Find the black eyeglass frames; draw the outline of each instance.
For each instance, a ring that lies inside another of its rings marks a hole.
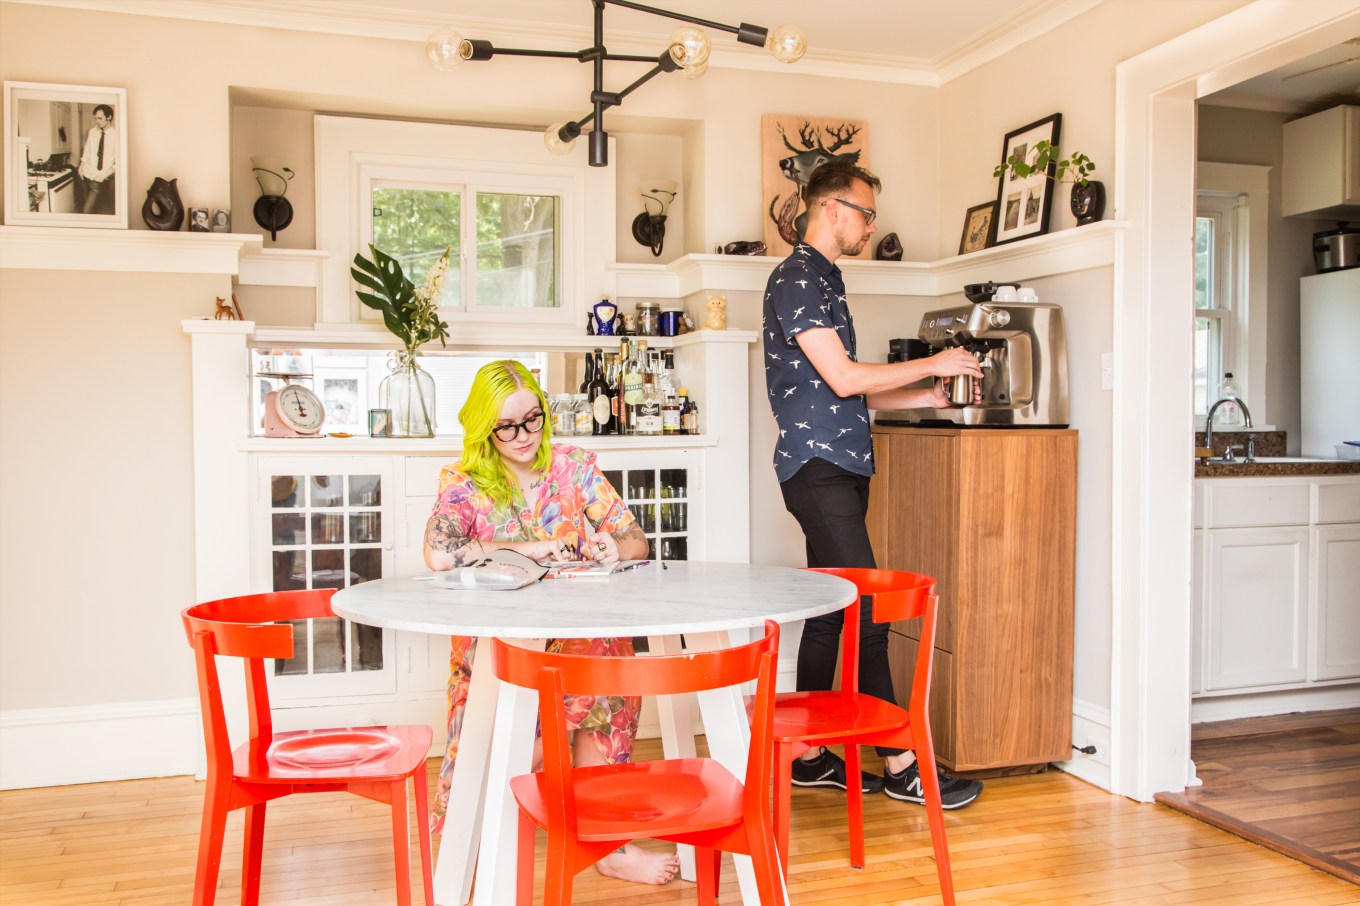
[[[864,217],[866,227],[870,226],[875,222],[877,211],[866,208],[840,198],[832,197],[822,201],[820,206],[824,206],[831,201],[835,201],[860,212]]]
[[[500,425],[493,428],[492,432],[495,437],[503,442],[509,442],[514,440],[518,437],[521,430],[530,435],[538,433],[542,429],[545,415],[542,411],[538,411],[520,422]]]

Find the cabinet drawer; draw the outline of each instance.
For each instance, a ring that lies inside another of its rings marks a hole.
[[[1251,479],[1239,484],[1212,487],[1208,489],[1207,528],[1285,525],[1305,525],[1309,523],[1311,488],[1308,482],[1276,483],[1266,479]]]
[[[1360,481],[1346,481],[1332,483],[1319,481],[1315,486],[1317,491],[1317,505],[1315,522],[1322,524],[1349,523],[1360,523]]]

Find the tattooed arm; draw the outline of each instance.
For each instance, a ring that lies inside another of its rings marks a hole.
[[[503,549],[515,550],[539,562],[557,561],[574,559],[576,551],[568,541],[555,539],[546,541],[516,542],[483,542],[468,536],[456,518],[452,515],[435,512],[427,522],[424,539],[424,559],[428,568],[439,571],[460,567],[484,557],[490,550]]]

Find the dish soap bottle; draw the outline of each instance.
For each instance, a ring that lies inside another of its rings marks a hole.
[[[1240,428],[1245,427],[1245,421],[1242,410],[1237,402],[1241,397],[1241,391],[1231,372],[1224,374],[1224,379],[1219,388],[1219,398],[1227,400],[1219,409],[1215,421],[1217,426],[1225,428]]]

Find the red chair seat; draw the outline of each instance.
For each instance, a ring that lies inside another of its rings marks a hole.
[[[693,758],[581,768],[575,771],[577,834],[581,840],[626,841],[641,837],[663,837],[728,827],[741,822],[743,784],[722,766],[708,759]],[[548,779],[542,772],[513,778],[510,784],[518,805],[540,826],[548,825]]]
[[[910,717],[903,709],[871,696],[861,695],[848,698],[836,692],[791,692],[777,694],[773,734],[777,741],[804,741],[810,746],[839,742],[846,736],[846,727],[853,727],[855,738],[868,738],[877,733],[885,733],[901,729],[910,725]]]
[[[253,745],[245,742],[233,750],[233,774],[240,779],[256,783],[307,783],[350,782],[359,771],[367,781],[396,781],[409,776],[417,765],[423,766],[432,741],[432,729],[427,725],[401,725],[276,732],[267,750],[263,766],[252,757]]]

